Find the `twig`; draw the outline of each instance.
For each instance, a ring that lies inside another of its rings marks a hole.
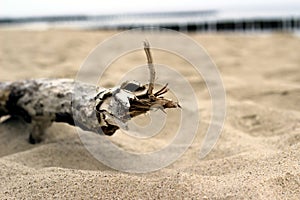
[[[149,69],[150,77],[149,82],[149,86],[147,92],[148,95],[151,96],[153,95],[154,84],[155,80],[155,69],[153,63],[152,54],[151,56],[150,46],[149,42],[145,40],[144,43],[144,50],[146,54],[148,67]]]

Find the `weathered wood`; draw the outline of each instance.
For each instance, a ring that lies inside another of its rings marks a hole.
[[[80,127],[84,130],[90,131],[106,135],[112,135],[120,128],[126,128],[126,124],[131,118],[147,112],[153,107],[162,109],[179,107],[178,103],[161,97],[168,91],[167,85],[153,94],[155,72],[148,43],[144,43],[148,61],[150,73],[150,83],[145,85],[132,81],[126,82],[113,88],[108,89],[68,79],[46,79],[28,80],[13,82],[0,83],[0,117],[9,115],[21,117],[31,125],[31,133],[28,140],[32,143],[40,142],[46,129],[54,122],[61,122]]]

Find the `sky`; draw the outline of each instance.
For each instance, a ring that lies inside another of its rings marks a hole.
[[[0,17],[19,17],[38,16],[61,15],[74,15],[78,14],[93,15],[125,13],[148,12],[164,12],[169,11],[192,10],[205,10],[209,9],[218,10],[247,10],[251,9],[256,10],[280,10],[278,11],[287,10],[300,11],[300,0],[225,0],[227,1],[221,0],[72,0],[0,0]]]

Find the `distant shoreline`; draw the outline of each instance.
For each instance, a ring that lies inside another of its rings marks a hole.
[[[151,27],[166,28],[178,31],[193,32],[207,32],[230,31],[239,31],[243,32],[256,31],[300,31],[300,15],[293,13],[276,13],[272,12],[268,13],[260,12],[245,12],[241,13],[229,12],[219,12],[215,10],[204,10],[202,11],[163,12],[145,13],[137,13],[127,14],[90,16],[86,15],[47,16],[33,17],[4,18],[0,18],[0,27],[12,27],[21,26],[25,27],[60,28],[67,28],[93,30],[123,30],[135,28],[146,28]]]

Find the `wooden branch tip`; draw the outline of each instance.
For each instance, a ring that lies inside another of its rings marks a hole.
[[[151,54],[150,45],[148,41],[146,39],[144,42],[144,50],[146,54],[147,61],[149,72],[149,76],[150,76],[149,80],[149,84],[148,88],[147,93],[149,96],[153,96],[153,92],[155,79],[155,69],[153,63],[152,55]]]

